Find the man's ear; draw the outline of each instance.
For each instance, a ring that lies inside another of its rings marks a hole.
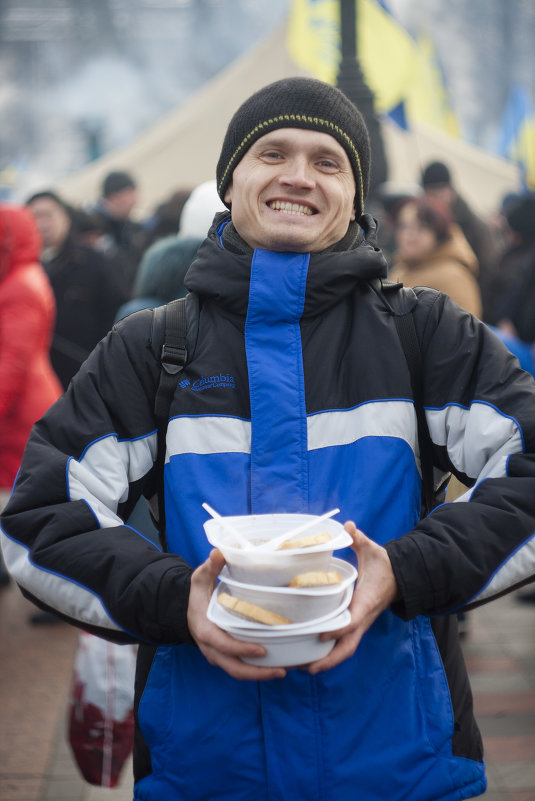
[[[228,187],[225,193],[224,197],[225,203],[229,204],[230,205],[232,201],[232,182],[231,182]]]
[[[355,207],[353,207],[350,219],[351,221],[355,221],[356,219],[356,211]]]

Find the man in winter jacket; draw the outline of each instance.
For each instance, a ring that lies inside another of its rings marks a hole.
[[[187,364],[177,380],[166,434],[165,481],[166,551],[162,552],[122,523],[141,493],[150,498],[160,479],[154,404],[164,334],[148,309],[121,321],[92,354],[63,397],[33,429],[13,496],[2,519],[5,560],[25,594],[75,624],[118,642],[140,642],[136,688],[135,800],[144,801],[214,800],[297,801],[355,799],[366,801],[443,801],[478,796],[486,787],[481,740],[473,715],[470,689],[452,612],[480,604],[533,579],[535,567],[535,383],[487,328],[441,293],[421,288],[408,295],[422,356],[423,398],[438,473],[452,472],[472,489],[454,503],[444,503],[420,521],[421,485],[417,424],[409,370],[381,280],[386,277],[386,262],[375,244],[375,224],[364,211],[370,164],[369,140],[361,115],[340,91],[320,82],[303,78],[278,81],[255,94],[233,115],[217,166],[218,192],[230,211],[219,213],[185,280],[198,305],[189,304]],[[205,540],[203,500],[225,515],[278,512],[320,513],[338,506],[354,541],[345,558],[358,560],[359,576],[350,606],[351,624],[328,635],[336,642],[327,657],[300,669],[259,667],[242,659],[264,653],[260,646],[235,639],[207,620],[206,609],[224,560]]]

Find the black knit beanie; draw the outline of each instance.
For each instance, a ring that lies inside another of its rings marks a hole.
[[[427,165],[422,172],[421,179],[421,183],[422,187],[427,187],[437,185],[451,185],[451,175],[449,170],[445,164],[439,161],[435,161]]]
[[[113,171],[106,176],[102,185],[102,197],[107,198],[128,188],[136,188],[136,183],[129,173],[121,171]]]
[[[331,85],[315,79],[295,77],[280,80],[261,89],[248,98],[236,112],[230,121],[224,140],[216,172],[218,193],[223,202],[235,168],[247,151],[256,140],[273,130],[281,128],[302,128],[328,133],[338,141],[347,153],[353,171],[356,187],[355,208],[357,220],[362,213],[369,186],[370,156],[370,143],[367,129],[362,115],[346,95]]]

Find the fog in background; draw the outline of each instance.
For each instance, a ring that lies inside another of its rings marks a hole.
[[[50,184],[107,151],[125,143],[186,99],[203,84],[280,24],[291,6],[288,0],[73,0],[0,0],[0,198],[19,199],[36,185]],[[387,0],[387,5],[412,34],[422,31],[433,36],[465,139],[490,151],[496,148],[501,116],[512,82],[524,85],[534,100],[535,74],[535,0]]]
[[[50,183],[108,151],[124,143],[185,100],[214,75],[266,35],[286,16],[288,0],[120,0],[0,0],[0,197],[24,194],[32,186]]]

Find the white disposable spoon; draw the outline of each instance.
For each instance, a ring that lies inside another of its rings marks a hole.
[[[250,549],[255,546],[240,532],[231,526],[226,519],[205,502],[201,505],[213,519],[217,520],[228,535],[231,536],[240,543],[240,546],[244,549]]]
[[[340,512],[340,509],[336,508],[318,517],[316,517],[299,526],[257,546],[256,547],[257,550],[272,550],[276,548],[282,543],[294,538],[298,534],[331,517]]]

